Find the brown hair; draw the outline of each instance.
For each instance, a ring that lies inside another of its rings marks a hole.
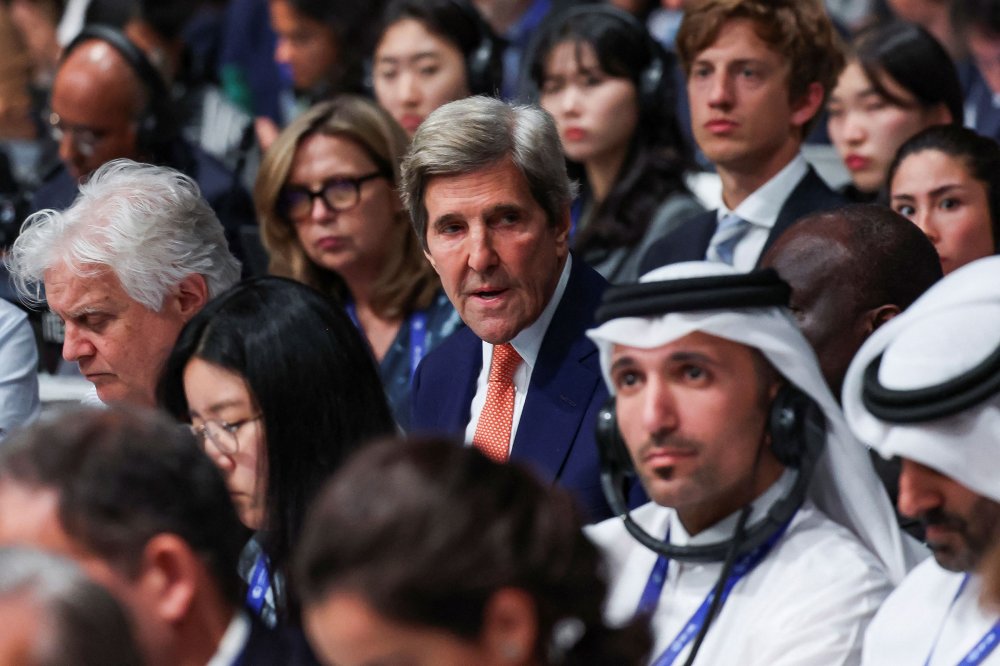
[[[677,49],[685,74],[689,74],[692,63],[700,53],[711,46],[726,23],[740,18],[753,21],[757,36],[785,58],[789,66],[789,100],[799,100],[807,91],[810,84],[817,82],[823,87],[824,97],[833,89],[844,64],[843,47],[820,0],[694,0],[686,5],[684,18],[677,36]]]
[[[334,272],[318,266],[308,258],[299,241],[293,223],[277,213],[277,201],[291,171],[297,149],[303,140],[315,134],[345,138],[357,144],[396,187],[400,180],[399,163],[408,145],[408,137],[389,114],[367,99],[352,95],[342,95],[312,107],[284,129],[263,158],[254,189],[254,200],[261,227],[262,239],[270,258],[269,273],[295,279],[341,300],[349,296],[342,278]],[[401,210],[392,237],[387,238],[388,257],[371,290],[372,307],[380,317],[399,318],[430,305],[439,287],[438,277],[423,255],[420,244],[410,229],[406,212]]]
[[[565,491],[543,482],[524,466],[492,462],[476,449],[445,440],[421,440],[388,440],[365,447],[336,473],[313,506],[297,552],[296,580],[306,607],[319,603],[335,592],[359,593],[378,613],[409,626],[434,628],[470,642],[480,635],[488,601],[500,588],[520,588],[532,598],[537,615],[536,662],[543,664],[645,664],[650,645],[648,622],[643,618],[612,628],[601,617],[607,589],[600,553],[581,531],[573,498]]]

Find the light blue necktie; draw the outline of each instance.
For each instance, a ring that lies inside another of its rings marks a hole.
[[[744,237],[751,227],[750,223],[733,213],[729,213],[720,220],[711,241],[706,255],[706,259],[732,265],[736,246]]]

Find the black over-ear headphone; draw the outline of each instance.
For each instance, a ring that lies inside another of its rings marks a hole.
[[[597,314],[598,323],[621,317],[638,317],[675,312],[787,305],[790,289],[772,268],[746,274],[717,276],[645,283],[608,288]],[[799,471],[791,490],[770,507],[766,515],[746,529],[738,546],[738,554],[749,552],[764,543],[791,518],[804,501],[814,467],[826,443],[826,422],[821,408],[809,396],[793,385],[785,383],[771,403],[768,425],[773,455],[784,465]],[[732,539],[700,546],[674,546],[652,536],[632,520],[626,503],[623,486],[626,479],[636,475],[633,462],[617,425],[614,397],[607,401],[598,414],[595,434],[600,458],[602,489],[612,510],[623,518],[627,530],[639,541],[652,550],[678,560],[702,562],[724,560],[730,553]]]
[[[138,119],[137,145],[141,151],[152,155],[158,152],[155,147],[169,144],[176,136],[177,130],[176,123],[172,110],[170,93],[163,77],[142,51],[121,31],[105,25],[91,25],[86,27],[66,46],[61,57],[63,63],[73,51],[83,43],[96,40],[106,43],[121,55],[138,77],[147,94],[147,102]]]
[[[1000,345],[980,363],[960,375],[936,385],[910,390],[898,390],[886,388],[877,378],[883,357],[881,353],[871,361],[865,370],[861,397],[864,405],[876,418],[893,423],[915,423],[948,417],[970,408],[1000,393]]]
[[[614,6],[598,4],[585,4],[571,7],[554,18],[551,29],[557,29],[573,18],[585,16],[606,16],[617,20],[635,35],[635,39],[645,41],[650,55],[650,62],[637,77],[637,94],[639,107],[644,109],[661,107],[666,101],[666,86],[673,84],[671,56],[650,34],[647,28],[631,14]]]
[[[497,94],[501,83],[500,78],[502,74],[499,66],[502,48],[498,38],[489,25],[475,7],[465,0],[450,0],[476,27],[477,33],[477,45],[466,57],[466,70],[469,89],[472,95],[484,95],[493,96]]]

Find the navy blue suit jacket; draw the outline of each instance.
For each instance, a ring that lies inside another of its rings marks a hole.
[[[598,452],[594,434],[597,412],[607,399],[608,393],[601,375],[598,350],[583,333],[590,328],[607,281],[575,256],[567,286],[543,340],[511,450],[511,460],[524,462],[546,480],[557,482],[575,494],[587,520],[596,521],[612,515],[601,490]],[[482,342],[468,327],[462,327],[423,359],[414,377],[411,398],[412,409],[411,432],[434,433],[462,439],[471,417],[471,405],[482,364]]]
[[[640,275],[662,266],[679,262],[704,260],[717,226],[717,211],[709,211],[692,218],[652,245],[644,256],[640,264]],[[848,203],[842,196],[831,189],[810,167],[783,205],[762,251],[761,256],[787,228],[806,215],[843,206]]]

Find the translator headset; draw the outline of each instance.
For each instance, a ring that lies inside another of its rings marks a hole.
[[[466,71],[469,90],[472,95],[486,95],[493,96],[499,93],[501,71],[494,65],[500,61],[499,53],[502,48],[492,29],[485,21],[476,8],[464,0],[451,0],[453,4],[476,26],[478,43],[474,49],[466,57]]]
[[[121,32],[113,28],[102,25],[92,25],[84,28],[65,48],[61,59],[64,63],[71,52],[84,43],[94,40],[104,42],[114,49],[126,62],[139,79],[146,92],[147,98],[145,107],[139,115],[137,123],[136,145],[145,156],[160,159],[160,148],[167,146],[177,135],[177,126],[171,110],[171,96],[163,77],[142,51]]]
[[[784,465],[799,471],[790,490],[771,506],[763,517],[747,527],[750,505],[744,507],[733,535],[730,539],[703,545],[676,546],[649,534],[631,518],[623,488],[625,480],[636,475],[634,465],[618,429],[613,397],[599,413],[596,434],[601,464],[602,489],[612,510],[621,517],[628,532],[642,544],[662,556],[685,562],[724,562],[707,618],[701,627],[686,663],[692,663],[712,621],[721,606],[722,590],[738,558],[748,556],[778,538],[805,499],[814,468],[826,442],[826,424],[821,408],[801,390],[786,382],[772,402],[768,426],[773,454]],[[790,290],[772,268],[745,274],[701,277],[609,287],[596,314],[597,324],[623,317],[643,317],[708,310],[727,310],[788,305]]]
[[[668,102],[669,87],[673,85],[671,57],[656,40],[652,38],[645,26],[629,13],[612,6],[602,5],[578,5],[564,11],[555,18],[555,24],[545,32],[560,30],[570,22],[583,17],[608,17],[621,23],[624,28],[633,35],[635,39],[646,43],[650,61],[638,76],[636,85],[639,109],[652,109],[660,107]],[[532,53],[541,45],[536,41]]]

